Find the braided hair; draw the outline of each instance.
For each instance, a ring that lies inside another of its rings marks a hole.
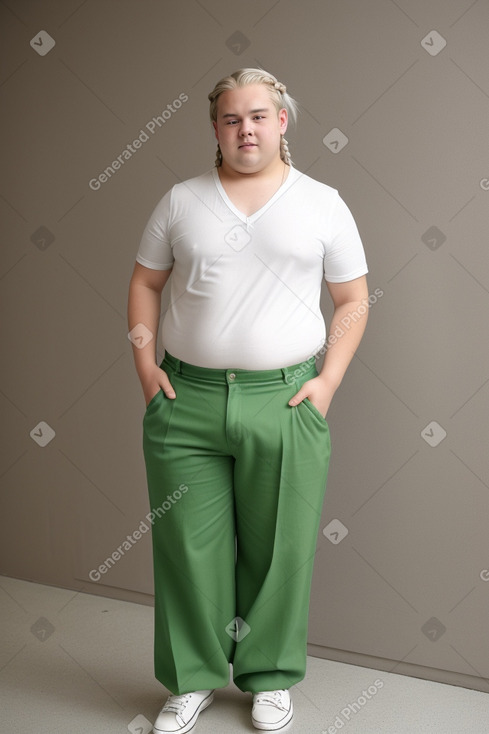
[[[277,80],[273,75],[261,69],[245,68],[234,72],[218,81],[213,90],[209,93],[208,98],[210,102],[210,118],[212,122],[217,122],[217,100],[221,93],[251,84],[263,83],[269,88],[272,101],[278,112],[282,108],[286,109],[289,116],[295,124],[297,119],[298,103],[288,93],[285,85]],[[281,134],[280,143],[280,158],[288,165],[292,164],[287,140]],[[218,143],[215,164],[216,168],[222,165],[222,154]]]

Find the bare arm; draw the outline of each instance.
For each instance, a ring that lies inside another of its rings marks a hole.
[[[368,292],[366,276],[344,283],[327,283],[328,289],[334,304],[334,311],[328,333],[328,347],[320,377],[330,384],[334,390],[338,388],[359,345],[366,327],[368,315]]]
[[[362,338],[365,329],[368,316],[368,292],[366,275],[354,280],[343,283],[328,283],[327,286],[334,305],[334,311],[328,332],[327,349],[323,366],[319,376],[306,382],[294,397],[289,401],[289,405],[296,405],[306,397],[315,405],[322,414],[326,415],[335,392],[339,386]]]
[[[139,346],[133,342],[132,346],[135,365],[143,390],[146,405],[161,387],[169,399],[176,396],[165,372],[159,368],[156,362],[156,344],[161,306],[161,294],[172,270],[157,270],[146,268],[136,261],[129,286],[128,305],[128,323],[129,331],[135,329],[136,336],[140,330],[143,340],[139,343],[145,346]],[[146,344],[147,335],[146,328],[150,333],[150,337]]]

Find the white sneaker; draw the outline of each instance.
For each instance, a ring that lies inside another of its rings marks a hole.
[[[213,700],[214,694],[213,690],[202,690],[180,695],[170,695],[157,718],[153,728],[154,734],[183,734],[190,731],[194,726],[197,720],[199,713],[209,706]]]
[[[278,690],[261,692],[253,695],[252,722],[255,728],[262,730],[275,731],[283,728],[290,722],[293,716],[293,704],[288,690]]]

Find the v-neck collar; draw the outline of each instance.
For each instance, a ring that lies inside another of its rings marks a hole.
[[[258,210],[249,216],[240,211],[233,203],[227,194],[222,184],[216,167],[212,168],[212,173],[215,184],[220,195],[226,205],[239,219],[247,224],[251,224],[264,214],[265,212],[287,190],[296,178],[296,169],[291,165],[286,179],[268,201]]]

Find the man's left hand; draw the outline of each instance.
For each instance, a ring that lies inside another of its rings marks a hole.
[[[290,399],[288,404],[295,407],[307,397],[309,400],[325,418],[328,412],[334,393],[334,389],[324,380],[319,376],[305,382],[298,392]]]

